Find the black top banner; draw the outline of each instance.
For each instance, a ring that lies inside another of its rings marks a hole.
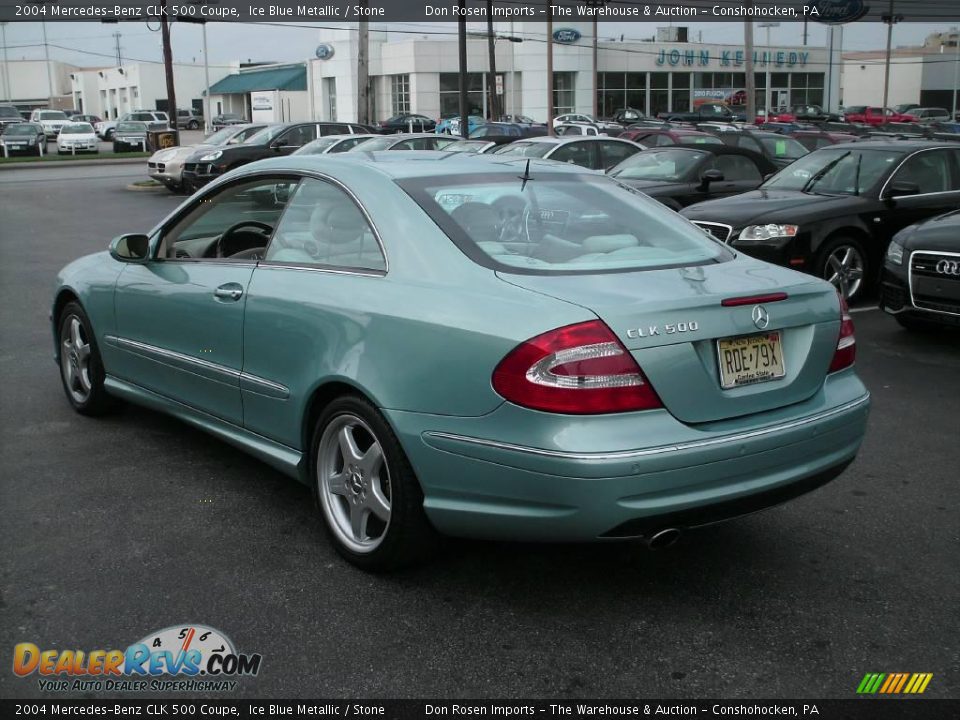
[[[345,700],[341,699],[207,700],[179,697],[162,700],[0,700],[0,718],[95,717],[200,718],[232,718],[244,720],[251,718],[299,720],[325,718],[329,720],[444,720],[448,718],[539,718],[549,720],[595,718],[599,720],[630,720],[652,718],[815,718],[819,720],[893,720],[903,718],[914,720],[956,720],[960,715],[960,701],[919,698],[893,700],[861,699],[839,700],[710,700],[634,699],[601,701],[563,699],[541,700]]]
[[[310,22],[355,22],[364,19],[374,22],[405,21],[486,21],[491,14],[493,21],[571,21],[596,20],[602,22],[734,22],[752,19],[766,21],[841,24],[860,20],[879,21],[891,15],[897,22],[947,23],[960,20],[960,4],[955,0],[777,0],[666,0],[660,2],[639,2],[635,0],[495,0],[491,3],[482,0],[277,0],[0,0],[0,21],[90,21],[94,22],[141,21],[166,15],[169,19],[196,22],[262,21],[297,23]]]

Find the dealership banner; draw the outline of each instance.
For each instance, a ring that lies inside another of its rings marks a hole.
[[[885,720],[899,718],[922,720],[960,717],[960,700],[918,699],[904,701],[852,700],[711,700],[639,699],[598,701],[565,699],[535,700],[333,700],[204,700],[179,697],[172,700],[0,700],[0,718],[29,717],[43,718],[63,716],[85,717],[220,718],[284,718],[291,720],[326,718],[355,718],[359,720],[398,720],[493,717],[512,719],[532,717],[548,720],[594,718],[610,719],[686,717],[735,718],[816,718],[822,720]]]
[[[0,21],[53,21],[135,22],[166,16],[170,19],[197,22],[247,21],[324,23],[368,21],[486,21],[489,13],[494,21],[546,21],[655,22],[659,23],[757,20],[787,22],[814,22],[840,24],[861,20],[878,21],[893,8],[899,20],[910,22],[947,22],[958,19],[960,13],[954,0],[839,0],[757,0],[739,2],[728,0],[664,0],[659,3],[630,0],[494,0],[489,4],[486,0],[266,0],[0,0]]]

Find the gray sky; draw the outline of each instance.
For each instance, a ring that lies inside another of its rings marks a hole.
[[[133,22],[109,25],[89,22],[77,23],[56,22],[46,26],[51,58],[82,66],[115,65],[115,41],[111,34],[120,31],[121,55],[126,63],[137,60],[156,61],[161,60],[160,35],[156,23]],[[279,62],[302,60],[311,56],[323,35],[323,29],[239,23],[212,23],[207,26],[211,64],[226,63],[232,60],[275,61]],[[43,59],[41,23],[13,22],[5,27],[9,59]],[[202,63],[201,26],[187,23],[173,23],[172,38],[175,61],[183,63]],[[885,46],[886,26],[875,22],[859,22],[844,26],[844,50],[862,50],[881,49]],[[706,24],[690,23],[691,39],[697,40],[699,30],[712,42],[738,44],[744,39],[742,22],[714,22]],[[663,23],[599,23],[599,37],[650,38]],[[947,26],[902,22],[894,27],[893,45],[920,45],[928,33],[946,30]],[[775,46],[799,45],[802,31],[801,23],[786,23],[771,30],[771,44]],[[388,23],[388,29],[415,33],[419,31],[449,31],[455,38],[456,26],[448,23]],[[825,26],[809,23],[809,45],[825,44]],[[755,43],[765,44],[766,30],[755,29]]]

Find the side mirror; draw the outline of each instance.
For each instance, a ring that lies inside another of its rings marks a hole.
[[[890,198],[900,196],[906,196],[920,194],[920,188],[917,183],[909,181],[895,181],[890,184],[885,197]]]
[[[704,190],[708,189],[709,185],[714,182],[719,182],[724,180],[724,175],[719,169],[708,169],[702,174],[701,178],[700,189]]]
[[[149,237],[144,234],[124,234],[113,239],[110,244],[109,249],[110,255],[115,259],[121,262],[143,262],[148,258],[149,250]]]

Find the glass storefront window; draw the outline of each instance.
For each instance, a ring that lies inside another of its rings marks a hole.
[[[450,117],[459,115],[459,73],[439,73],[439,93],[441,117]],[[484,101],[484,95],[487,89],[484,84],[485,73],[467,73],[467,79],[468,113],[472,115],[483,115]],[[502,73],[497,74],[503,78]]]
[[[391,75],[391,92],[392,114],[395,115],[410,113],[409,74]]]
[[[554,72],[554,85],[553,89],[554,115],[558,115],[562,114],[575,112],[576,108],[575,101],[575,88],[576,72]]]
[[[624,108],[633,108],[646,113],[646,73],[640,72],[629,73],[617,72],[598,73],[597,93],[598,101],[598,111],[602,117],[610,117],[618,110]]]

